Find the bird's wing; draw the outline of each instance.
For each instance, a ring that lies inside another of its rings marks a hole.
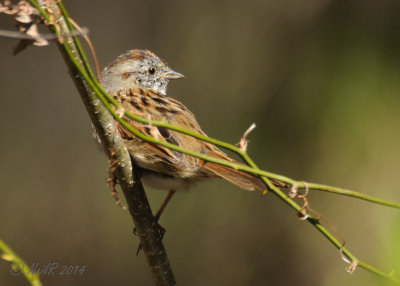
[[[260,190],[265,190],[265,185],[259,176],[214,163],[208,162],[204,162],[199,159],[170,149],[159,145],[143,141],[127,131],[124,127],[117,123],[118,129],[128,148],[131,155],[138,163],[141,167],[161,173],[177,176],[189,177],[193,175],[198,175],[214,177],[220,177],[246,190],[253,190],[256,188]],[[165,121],[171,124],[206,136],[206,134],[202,131],[193,114],[182,104],[176,100],[150,91],[146,91],[140,90],[129,90],[125,91],[126,99],[117,98],[127,110],[140,116],[156,121]],[[127,118],[128,123],[133,127],[142,133],[162,141],[170,143],[191,151],[202,154],[240,164],[229,157],[212,144],[178,132],[164,128],[143,124]],[[274,181],[277,186],[282,187],[282,185]]]
[[[171,98],[163,96],[153,92],[140,89],[132,90],[133,89],[118,93],[115,97],[127,111],[148,119],[156,121],[165,121],[171,124],[187,129],[202,133],[202,132],[192,113],[183,105],[177,101]],[[179,175],[189,176],[199,168],[198,160],[194,158],[160,145],[151,143],[141,140],[127,130],[117,122],[116,123],[119,131],[127,146],[129,152],[139,166],[157,172],[171,175],[175,175],[180,171]],[[202,142],[192,137],[164,128],[140,123],[128,118],[124,118],[131,126],[146,135],[181,147],[196,152],[201,152]]]

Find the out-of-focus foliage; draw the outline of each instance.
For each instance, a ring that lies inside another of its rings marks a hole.
[[[398,35],[400,24],[398,1],[157,1],[70,1],[65,3],[73,19],[89,29],[102,66],[129,48],[147,48],[166,59],[172,67],[186,76],[184,80],[171,83],[168,93],[186,104],[196,115],[204,130],[211,136],[234,143],[253,121],[258,125],[250,136],[249,153],[262,168],[296,178],[349,188],[394,201],[400,201],[398,174],[400,127],[400,41]],[[152,281],[143,256],[135,257],[138,240],[133,236],[130,215],[115,206],[105,182],[107,165],[105,157],[92,142],[89,119],[55,46],[27,49],[16,57],[11,56],[14,40],[0,39],[1,50],[0,59],[0,235],[29,264],[36,262],[43,264],[56,261],[63,265],[88,265],[84,275],[60,276],[41,276],[45,285],[149,285]],[[310,226],[296,219],[295,213],[270,194],[262,198],[256,193],[247,193],[226,182],[215,181],[199,185],[189,193],[177,194],[160,222],[167,228],[165,242],[179,285],[381,285],[382,281],[359,269],[352,275],[347,274],[338,252]],[[400,233],[398,211],[348,198],[312,192],[309,200],[313,207],[324,214],[345,236],[348,248],[362,259],[384,270],[400,272]],[[8,263],[0,261],[0,285],[27,285],[23,277],[10,276]],[[149,189],[149,198],[153,207],[158,207],[166,193]],[[12,19],[0,16],[0,28],[12,29]]]

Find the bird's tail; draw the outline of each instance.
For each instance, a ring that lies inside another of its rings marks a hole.
[[[252,191],[256,189],[263,191],[266,189],[266,185],[260,177],[256,175],[251,174],[225,166],[210,162],[206,162],[203,167],[203,168],[219,177],[220,177],[232,183],[245,190]],[[230,161],[235,163],[240,164],[240,163],[234,161],[230,158],[221,152],[221,153],[210,152],[208,155]],[[275,180],[270,180],[274,185],[278,187],[286,187],[286,184]]]

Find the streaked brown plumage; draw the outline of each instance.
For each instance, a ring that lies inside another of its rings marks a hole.
[[[159,121],[164,120],[169,123],[205,135],[201,129],[194,116],[183,104],[172,98],[166,96],[166,91],[169,80],[181,78],[184,76],[169,68],[165,61],[158,58],[154,53],[144,50],[131,50],[122,55],[104,69],[102,75],[103,87],[128,111],[149,119]],[[195,183],[208,178],[223,178],[246,190],[265,189],[265,185],[259,177],[247,173],[209,162],[205,162],[197,158],[171,150],[161,146],[143,141],[133,135],[116,122],[119,131],[135,164],[144,170],[142,180],[144,184],[158,189],[177,190],[185,190]],[[230,161],[234,161],[222,152],[214,145],[168,129],[145,125],[125,118],[132,126],[143,133],[195,152]]]

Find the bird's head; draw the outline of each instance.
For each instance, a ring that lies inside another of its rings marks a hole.
[[[170,80],[183,78],[183,75],[171,69],[167,64],[167,63],[158,57],[153,52],[146,50],[138,50],[131,50],[121,55],[103,70],[102,75],[102,84],[106,91],[111,93],[119,90],[135,88],[142,88],[151,90],[162,95],[166,95],[167,86]]]

